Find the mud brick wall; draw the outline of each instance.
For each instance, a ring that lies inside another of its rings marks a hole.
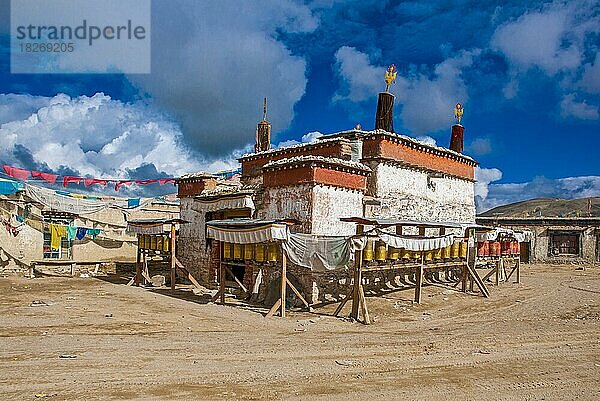
[[[210,248],[207,249],[205,225],[205,214],[191,209],[194,203],[194,199],[190,197],[185,197],[180,199],[181,219],[190,222],[189,224],[181,224],[179,230],[179,234],[177,238],[177,257],[196,279],[200,280],[204,283],[210,283],[214,282],[214,273],[210,270],[211,262],[211,253]]]
[[[346,140],[340,139],[338,140],[317,142],[317,143],[300,146],[291,147],[267,152],[250,155],[239,159],[242,166],[242,179],[246,182],[250,181],[260,183],[261,181],[262,167],[269,162],[298,156],[319,156],[337,158],[345,160],[350,160],[352,155],[352,149],[350,143]]]
[[[380,205],[368,205],[365,210],[367,217],[397,217],[405,219],[475,223],[474,181],[446,176],[439,178],[431,178],[430,182],[435,186],[428,185],[428,172],[416,168],[406,167],[393,162],[369,161],[365,163],[374,171],[367,181],[367,194],[374,197],[379,201]]]
[[[470,180],[474,180],[474,170],[475,162],[457,154],[435,149],[424,145],[419,145],[409,141],[395,138],[388,135],[375,134],[375,135],[365,138],[363,142],[363,152],[362,156],[364,160],[381,158],[398,161],[412,166],[439,172]]]

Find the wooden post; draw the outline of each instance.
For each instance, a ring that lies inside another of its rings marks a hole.
[[[415,297],[415,302],[420,304],[421,303],[422,281],[423,283],[424,261],[424,253],[425,252],[421,251],[421,263],[419,267],[417,267],[416,276]]]
[[[498,286],[499,284],[499,279],[500,271],[502,264],[502,257],[500,256],[496,264],[495,275],[495,285]]]
[[[221,304],[225,305],[225,272],[223,267],[222,256],[222,246],[219,255],[219,288],[220,300]]]
[[[355,251],[355,259],[354,278],[353,276],[354,284],[353,282],[354,287],[352,299],[352,304],[351,317],[358,320],[359,309],[360,299],[360,287],[362,280],[362,274],[361,274],[363,254],[363,250]],[[356,233],[359,234],[363,233],[364,225],[358,224],[356,229]]]
[[[286,301],[287,277],[287,258],[282,248],[282,260],[281,283],[281,317],[283,318],[285,317]]]
[[[519,285],[521,283],[520,274],[520,266],[521,264],[520,259],[521,258],[517,259],[516,276],[516,281]]]
[[[141,250],[138,246],[137,252],[136,263],[136,271],[134,281],[135,285],[139,286],[141,279]]]
[[[176,233],[175,224],[173,223],[171,224],[170,243],[171,258],[170,261],[170,272],[171,290],[174,291],[175,289],[175,275],[176,265],[175,261],[176,251]]]

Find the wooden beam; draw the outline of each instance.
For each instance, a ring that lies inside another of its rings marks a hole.
[[[359,287],[359,292],[361,311],[363,316],[363,320],[364,324],[368,325],[371,324],[369,314],[366,303],[366,299],[364,293],[364,289],[362,285],[362,283]]]
[[[219,262],[219,286],[220,300],[221,304],[225,305],[225,273],[221,259],[220,255]]]
[[[336,309],[334,312],[333,316],[338,316],[347,302],[351,299],[354,292],[354,288],[352,287],[350,287],[350,288],[344,299],[340,302],[340,304]]]
[[[301,294],[290,281],[286,276],[286,281],[289,286],[292,290],[299,298],[307,308],[311,308],[309,304]]]
[[[171,290],[174,291],[175,289],[175,281],[176,273],[175,275],[176,265],[175,259],[176,253],[176,234],[175,223],[172,223],[170,233],[170,257],[171,255],[170,262],[170,282]]]
[[[471,276],[474,280],[477,285],[484,296],[484,297],[488,298],[489,296],[489,292],[481,279],[476,271],[471,265],[467,264],[467,268]]]
[[[178,268],[179,267],[186,274],[188,279],[196,288],[201,289],[203,288],[184,265],[175,257],[175,262]]]
[[[280,316],[283,318],[285,317],[286,303],[287,275],[287,258],[282,248],[282,259],[281,282],[281,312]]]
[[[352,304],[351,317],[358,320],[360,299],[359,296],[360,286],[362,283],[362,277],[363,249],[355,252],[355,262],[353,280],[353,289]],[[362,234],[364,230],[364,225],[358,224],[356,228],[356,234]]]
[[[273,316],[277,311],[281,305],[282,303],[281,299],[278,299],[275,303],[271,308],[265,317],[268,317],[266,318]]]
[[[223,265],[223,266],[228,273],[232,276],[234,280],[241,288],[247,295],[248,293],[248,291],[244,285],[239,280],[234,274],[230,268],[225,265]]]
[[[422,281],[423,283],[423,265],[420,265],[420,266],[416,268],[416,277],[415,294],[414,301],[419,304],[421,303]],[[422,254],[422,262],[423,260],[423,252],[421,252]]]
[[[138,247],[136,261],[136,273],[134,277],[134,281],[136,286],[139,286],[141,279],[141,251]]]
[[[519,285],[521,283],[521,279],[520,272],[521,263],[520,259],[521,258],[517,259],[517,266],[516,277],[516,281]]]

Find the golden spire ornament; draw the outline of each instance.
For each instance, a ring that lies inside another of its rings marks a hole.
[[[267,99],[265,96],[263,99],[263,120],[261,121],[266,121],[267,107]]]
[[[386,71],[385,76],[386,87],[385,92],[389,92],[389,87],[395,80],[397,76],[397,72],[395,64],[393,64],[388,67]]]
[[[457,120],[458,124],[462,123],[461,122],[462,117],[464,113],[464,109],[461,103],[456,103],[454,110],[454,115]]]

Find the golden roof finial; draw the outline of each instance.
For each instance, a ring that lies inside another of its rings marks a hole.
[[[397,76],[397,72],[395,64],[391,64],[387,69],[385,75],[386,88],[385,91],[389,93],[389,87],[395,80]]]
[[[267,105],[267,99],[265,96],[263,99],[263,121],[266,121]]]
[[[458,124],[460,124],[462,117],[464,113],[464,109],[461,103],[459,102],[457,103],[456,104],[454,110],[454,115],[458,122]]]

